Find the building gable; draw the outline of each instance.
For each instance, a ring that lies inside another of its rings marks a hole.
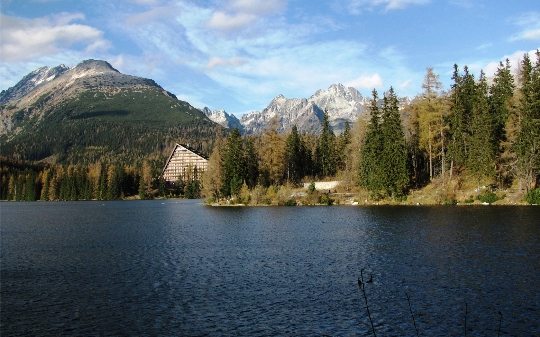
[[[207,170],[208,158],[186,145],[177,143],[167,161],[161,175],[164,180],[168,182],[174,182],[192,172],[196,168],[198,173]]]

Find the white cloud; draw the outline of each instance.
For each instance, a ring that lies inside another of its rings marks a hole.
[[[513,72],[516,73],[518,72],[519,64],[522,61],[525,54],[528,54],[533,62],[536,60],[536,55],[535,57],[536,50],[531,50],[529,51],[517,51],[510,55],[503,56],[500,61],[494,61],[486,63],[484,62],[479,62],[469,68],[474,71],[479,73],[481,68],[483,69],[487,77],[492,77],[496,72],[501,62],[505,63],[507,58],[509,60]]]
[[[410,5],[421,5],[426,4],[431,2],[431,0],[345,0],[345,5],[349,12],[353,14],[358,14],[366,10],[370,11],[383,5],[385,11],[400,9],[404,9]]]
[[[383,87],[383,81],[379,74],[377,73],[376,73],[372,75],[362,75],[359,77],[353,80],[346,83],[345,85],[357,88],[371,89],[375,88],[379,88]]]
[[[0,14],[0,29],[2,32],[2,38],[0,41],[0,53],[4,62],[12,62],[32,59],[47,55],[53,55],[58,54],[76,44],[82,44],[89,53],[98,50],[106,50],[111,47],[110,42],[103,38],[103,32],[95,28],[85,25],[69,23],[74,20],[83,20],[85,15],[78,13],[62,13],[60,14],[34,19],[26,19],[8,16]]]
[[[485,43],[480,45],[475,49],[478,50],[484,50],[489,48],[493,46],[493,43]]]
[[[174,16],[176,13],[176,7],[170,6],[161,6],[159,7],[155,7],[148,11],[129,16],[125,19],[126,24],[130,26],[134,26],[148,23],[153,21],[162,20]]]
[[[409,79],[407,80],[402,83],[401,83],[399,87],[402,89],[404,89],[408,88],[409,84],[410,85],[412,81],[413,80]]]
[[[248,62],[244,59],[239,57],[234,57],[229,59],[225,59],[220,57],[212,57],[208,63],[205,68],[208,70],[211,70],[215,68],[226,67],[235,67],[240,66]]]
[[[287,1],[283,0],[275,0],[271,1],[265,0],[233,0],[229,3],[231,7],[241,12],[250,13],[258,15],[264,15],[273,14],[281,11],[287,6]]]
[[[252,24],[258,17],[255,15],[247,13],[243,13],[229,14],[222,12],[215,12],[211,18],[208,22],[208,26],[215,29],[227,31],[240,30]]]
[[[272,1],[264,0],[230,0],[225,7],[219,10],[215,11],[207,23],[207,26],[211,28],[224,33],[228,33],[240,31],[250,26],[257,21],[265,16],[272,15],[280,12],[286,7],[287,1],[285,0],[276,0]]]
[[[540,12],[529,12],[517,17],[510,20],[522,29],[520,32],[514,35],[510,39],[511,41],[522,40],[540,40]]]

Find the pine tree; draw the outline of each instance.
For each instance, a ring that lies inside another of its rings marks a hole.
[[[286,172],[287,180],[296,185],[304,176],[302,160],[302,148],[300,136],[296,125],[293,125],[291,133],[288,136],[286,140],[285,158],[286,164]]]
[[[231,132],[227,140],[227,146],[224,164],[224,178],[221,190],[221,194],[225,196],[232,196],[237,194],[240,190],[245,179],[246,173],[245,161],[243,143],[239,130],[235,127]]]
[[[344,130],[338,137],[336,153],[337,161],[337,169],[344,171],[348,169],[347,164],[348,166],[348,159],[350,156],[349,145],[351,144],[352,138],[350,125],[348,121],[346,121]]]
[[[475,93],[476,86],[475,84],[474,75],[470,74],[466,65],[464,68],[464,75],[459,75],[458,66],[454,64],[454,69],[452,91],[451,99],[452,103],[451,112],[449,116],[449,121],[451,140],[448,147],[451,160],[453,161],[451,166],[458,165],[465,165],[467,161],[470,142],[472,116],[474,107]]]
[[[467,161],[467,169],[479,184],[481,179],[494,176],[494,165],[496,154],[498,147],[497,140],[495,136],[495,121],[489,110],[487,79],[482,71],[475,91],[474,104],[470,129],[471,133],[469,144],[469,151]]]
[[[328,112],[326,108],[323,116],[322,127],[322,131],[319,140],[317,149],[317,153],[318,157],[317,161],[319,168],[319,173],[325,177],[334,175],[336,171],[336,162],[335,135],[331,128],[330,128]]]
[[[386,194],[393,197],[404,195],[409,184],[410,176],[407,163],[408,157],[404,134],[400,117],[398,101],[397,97],[392,87],[383,99],[382,122],[380,127],[382,140],[381,165],[379,172],[383,177],[383,188]]]
[[[504,66],[501,61],[493,80],[493,84],[490,88],[490,96],[489,98],[490,112],[494,120],[494,133],[495,141],[498,146],[496,150],[496,172],[501,189],[504,184],[509,183],[511,172],[510,168],[515,159],[511,146],[512,140],[516,138],[510,133],[514,132],[512,127],[513,121],[511,118],[514,114],[514,78],[511,72],[511,67],[508,58]],[[510,128],[506,127],[510,124]]]
[[[373,97],[369,108],[371,118],[368,124],[363,146],[361,148],[359,167],[359,184],[371,192],[374,197],[378,198],[379,192],[383,189],[383,185],[381,181],[380,168],[381,164],[380,162],[383,144],[383,138],[381,132],[380,110],[378,106],[378,92],[374,89],[372,93]]]
[[[521,63],[521,87],[520,91],[521,95],[519,108],[518,108],[521,118],[521,126],[515,146],[518,161],[517,172],[520,179],[520,190],[524,184],[527,192],[537,183],[540,170],[540,53],[537,49],[536,55],[538,59],[534,67],[527,53]]]
[[[254,188],[258,183],[259,171],[259,161],[258,154],[255,148],[254,140],[250,138],[244,140],[244,160],[246,168],[246,176],[245,181],[247,185],[250,189]]]

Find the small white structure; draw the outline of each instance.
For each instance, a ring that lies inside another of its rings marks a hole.
[[[328,190],[336,188],[342,181],[329,181],[327,182],[315,182],[315,189],[318,190]],[[304,188],[308,189],[311,183],[304,183]]]
[[[191,148],[187,145],[181,144],[176,144],[176,145],[168,159],[161,175],[164,180],[168,182],[175,182],[180,178],[192,173],[196,169],[198,174],[199,174],[207,169],[208,161],[208,157]]]

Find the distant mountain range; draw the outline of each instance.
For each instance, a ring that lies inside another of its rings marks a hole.
[[[244,134],[261,134],[268,125],[271,119],[278,115],[280,125],[279,132],[289,132],[294,124],[300,132],[316,132],[320,131],[324,110],[328,110],[330,124],[334,131],[339,132],[343,130],[347,121],[351,124],[355,123],[360,115],[367,113],[366,105],[370,100],[365,98],[354,88],[345,86],[341,84],[333,84],[326,90],[319,90],[309,98],[297,98],[289,99],[281,95],[274,98],[266,108],[261,111],[254,111],[242,116],[240,120],[233,115],[230,115],[223,110],[212,111],[207,108],[202,109],[206,116],[215,122],[229,129],[236,127]]]
[[[288,132],[295,124],[300,132],[319,133],[324,111],[328,111],[330,125],[336,133],[342,132],[346,122],[355,123],[359,117],[368,113],[369,99],[365,98],[354,88],[335,83],[326,90],[319,90],[309,98],[287,98],[282,95],[275,97],[264,110],[247,113],[239,119],[223,110],[197,109],[164,89],[153,80],[122,74],[105,61],[97,60],[86,60],[71,68],[61,65],[53,68],[42,67],[25,76],[14,86],[0,93],[0,142],[2,154],[28,160],[48,160],[74,163],[101,160],[119,160],[128,162],[156,154],[165,154],[177,142],[190,143],[196,150],[209,153],[219,135],[225,135],[228,129],[236,127],[244,134],[262,134],[274,117],[279,119],[279,132]]]
[[[189,143],[198,150],[209,151],[217,135],[224,135],[227,131],[209,119],[203,113],[186,102],[178,100],[176,96],[165,90],[152,80],[123,74],[104,61],[96,60],[86,60],[71,68],[61,65],[54,68],[43,67],[30,73],[14,86],[0,93],[0,142],[3,154],[29,160],[40,160],[49,159],[62,162],[93,162],[97,160],[119,160],[127,162],[157,154],[164,154],[177,142]]]

